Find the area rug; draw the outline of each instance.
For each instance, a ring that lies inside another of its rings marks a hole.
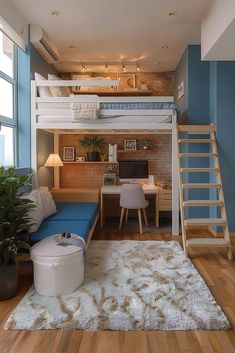
[[[203,280],[189,259],[185,257],[180,245],[174,241],[167,242],[161,241],[92,241],[88,251],[88,262],[83,285],[73,293],[57,297],[40,296],[32,286],[8,319],[5,325],[5,329],[40,330],[44,329],[87,330],[119,330],[123,331],[132,330],[225,330],[230,328],[230,324],[221,309],[217,304]]]

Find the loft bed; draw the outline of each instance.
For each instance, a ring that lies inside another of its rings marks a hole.
[[[32,154],[32,167],[36,176],[37,168],[37,130],[39,129],[48,131],[54,135],[54,153],[58,153],[58,135],[62,133],[73,133],[77,132],[97,134],[102,133],[121,133],[125,134],[132,133],[158,134],[166,133],[172,135],[172,235],[179,235],[179,215],[178,192],[177,155],[176,153],[177,107],[174,103],[174,98],[170,96],[164,97],[157,96],[119,97],[99,97],[95,95],[83,95],[56,97],[48,96],[38,97],[38,87],[72,87],[76,86],[103,87],[118,86],[119,80],[93,80],[47,80],[31,81],[31,132]],[[74,119],[72,109],[75,105],[93,106],[91,105],[98,102],[99,108],[97,116],[91,120]]]

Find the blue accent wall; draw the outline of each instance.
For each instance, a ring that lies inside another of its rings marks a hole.
[[[48,73],[51,74],[57,74],[57,72],[53,65],[52,64],[48,64],[44,59],[36,50],[31,44],[30,46],[30,62],[31,70],[30,68],[31,74],[31,79],[34,79],[34,74],[35,72],[39,73],[45,77],[46,79]]]
[[[230,230],[235,232],[235,219],[234,215],[235,209],[234,203],[235,199],[235,156],[234,152],[235,126],[235,91],[234,87],[235,77],[235,62],[226,62],[211,63],[211,75],[210,79],[211,97],[210,106],[211,116],[211,120],[215,122],[217,130],[217,136],[219,153],[223,185],[226,207]]]
[[[18,139],[17,143],[18,147],[18,168],[30,168],[31,164],[31,93],[30,80],[34,78],[34,73],[36,72],[40,73],[46,77],[49,72],[55,74],[57,73],[53,65],[48,64],[39,53],[35,50],[33,46],[29,44],[26,48],[26,51],[24,52],[18,48],[17,54],[18,58],[18,100],[17,104],[18,120]]]
[[[30,102],[31,91],[30,93],[30,51],[28,45],[25,52],[21,51],[23,50],[18,49],[18,168],[30,168],[31,154],[30,155],[31,145],[30,137],[31,125]]]

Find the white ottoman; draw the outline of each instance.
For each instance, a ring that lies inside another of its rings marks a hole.
[[[41,295],[52,296],[62,295],[76,290],[82,283],[84,279],[84,261],[82,248],[72,245],[64,247],[60,245],[55,241],[54,236],[50,236],[35,244],[31,249],[31,258],[33,262],[34,270],[34,283],[36,291]]]

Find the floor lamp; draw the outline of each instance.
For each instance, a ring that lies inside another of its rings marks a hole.
[[[43,165],[46,167],[54,167],[54,189],[59,189],[60,185],[59,180],[59,172],[58,168],[64,165],[62,161],[61,160],[60,156],[57,154],[50,154],[45,164]]]

